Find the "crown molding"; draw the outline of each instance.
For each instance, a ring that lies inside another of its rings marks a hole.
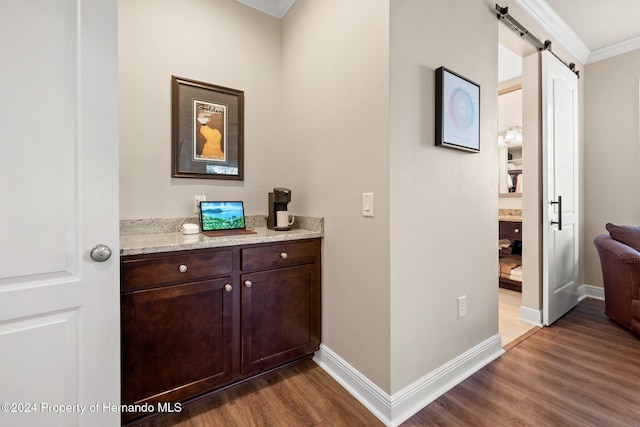
[[[586,64],[591,53],[589,49],[575,33],[544,0],[514,0],[520,6],[555,39],[583,64]]]
[[[632,51],[640,49],[640,36],[639,36],[607,47],[593,51],[590,53],[587,63],[591,63],[603,60]]]
[[[621,42],[592,52],[588,48],[576,34],[544,0],[514,0],[517,4],[552,36],[583,64],[595,62],[609,58],[635,50],[640,49],[640,37]],[[297,0],[235,0],[240,3],[277,18],[282,19]]]
[[[281,19],[285,16],[288,11],[295,2],[297,0],[235,0],[238,2],[272,16]]]

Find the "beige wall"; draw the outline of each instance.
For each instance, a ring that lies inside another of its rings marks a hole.
[[[210,199],[244,199],[248,214],[265,214],[267,209],[266,197],[269,190],[277,186],[288,186],[283,180],[280,60],[280,20],[230,0],[122,0],[119,5],[120,189],[120,219],[155,218],[169,218],[193,215],[193,195],[204,193]],[[171,178],[171,75],[245,91],[245,180],[241,182],[214,180]]]
[[[445,0],[391,1],[391,125],[390,148],[391,171],[391,328],[392,392],[396,392],[485,340],[498,333],[498,290],[496,278],[497,252],[497,202],[498,174],[497,127],[498,23],[493,13],[480,1],[453,2]],[[478,83],[481,88],[481,152],[472,153],[434,146],[435,106],[435,69],[444,66]],[[467,295],[467,316],[457,320],[457,297]]]
[[[389,105],[388,0],[298,0],[283,20],[283,64],[282,69],[285,182],[290,183],[297,193],[295,207],[299,213],[325,216],[323,286],[323,343],[388,393],[390,386],[389,237]],[[362,217],[362,192],[374,192],[374,218]]]
[[[523,269],[522,304],[526,308],[538,311],[542,311],[542,248],[541,235],[542,211],[541,200],[542,196],[541,173],[542,156],[541,97],[540,56],[537,52],[523,58],[523,129],[527,142],[523,144],[523,168],[526,172],[525,189],[523,196],[523,251],[522,255]]]
[[[599,259],[593,243],[594,236],[606,232],[605,224],[609,222],[616,224],[632,225],[636,226],[640,225],[640,198],[638,191],[640,180],[639,96],[640,76],[640,49],[615,57],[590,64],[585,67],[585,149],[584,164],[585,170],[584,185],[585,189],[584,246],[585,284],[602,286],[602,277]]]

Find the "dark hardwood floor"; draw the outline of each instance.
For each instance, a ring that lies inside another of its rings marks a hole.
[[[603,314],[604,304],[600,301],[587,299],[551,327],[540,329],[512,347],[502,356],[436,400],[404,423],[403,427],[426,426],[640,426],[640,339],[607,319]],[[320,368],[310,360],[230,389],[187,406],[178,414],[167,414],[142,424],[149,427],[242,426],[321,426],[383,426],[380,422]]]
[[[235,427],[276,426],[280,427],[315,426],[323,427],[336,426],[384,426],[381,422],[332,378],[312,361],[308,360],[234,387],[185,406],[180,413],[163,415],[148,422],[133,424],[137,426],[152,427]]]
[[[456,426],[592,426],[604,427],[640,425],[640,339],[606,318],[603,302],[586,298],[573,310],[550,327],[542,328],[512,348],[507,353],[466,380],[419,412],[401,426],[405,427],[441,425]]]

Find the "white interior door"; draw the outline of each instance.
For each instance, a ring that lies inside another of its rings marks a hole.
[[[119,413],[111,405],[119,405],[120,389],[119,297],[117,75],[117,0],[30,0],[3,2],[0,14],[0,177],[0,380],[0,424],[8,426],[119,426]],[[114,255],[105,262],[93,262],[89,250],[98,243],[109,245]]]
[[[578,213],[578,131],[577,76],[548,51],[542,51],[543,169],[543,210],[543,324],[550,325],[578,304],[579,246]]]

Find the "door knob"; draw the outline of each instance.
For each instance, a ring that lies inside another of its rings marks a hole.
[[[245,282],[244,281],[245,287],[250,288],[252,287],[252,282],[249,280],[247,280]]]
[[[109,259],[112,253],[110,248],[104,244],[98,244],[91,249],[90,253],[91,259],[97,262],[103,262]]]

